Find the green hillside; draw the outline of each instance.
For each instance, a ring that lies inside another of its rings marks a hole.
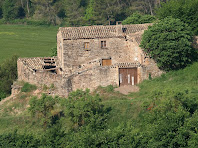
[[[115,92],[112,86],[104,87],[100,87],[91,94],[80,91],[75,92],[71,95],[69,100],[56,97],[51,100],[48,96],[40,99],[46,98],[44,102],[48,100],[47,106],[51,102],[53,107],[48,112],[47,116],[43,118],[40,113],[36,117],[31,116],[31,110],[36,106],[40,108],[35,109],[37,111],[43,108],[39,98],[35,100],[29,106],[29,102],[33,95],[41,96],[41,92],[47,92],[47,89],[53,88],[39,88],[39,93],[34,91],[35,87],[28,87],[33,89],[26,92],[22,92],[14,99],[9,100],[0,106],[0,141],[7,145],[6,141],[12,146],[7,139],[11,138],[20,140],[24,144],[25,140],[31,137],[30,143],[36,147],[43,145],[66,147],[74,147],[72,146],[86,147],[90,146],[103,147],[109,146],[110,147],[193,147],[197,145],[197,135],[198,99],[198,63],[195,63],[190,66],[182,70],[167,73],[159,77],[152,80],[146,80],[139,85],[141,91],[127,95],[123,95],[118,92]],[[76,119],[77,115],[91,113],[91,107],[93,104],[95,110],[99,109],[95,115]],[[56,122],[47,122],[47,129],[43,127],[44,119],[47,121],[54,120],[56,116]],[[16,128],[18,133],[12,133]],[[99,93],[99,97],[94,95]],[[97,98],[101,98],[100,102]],[[25,85],[20,82],[20,85]]]
[[[176,71],[169,72],[165,74],[162,74],[162,76],[158,78],[156,78],[152,80],[146,80],[142,83],[139,85],[141,89],[141,91],[135,94],[136,93],[131,94],[133,97],[145,99],[145,97],[149,96],[149,94],[161,91],[173,91],[178,92],[178,91],[182,92],[187,91],[192,95],[198,93],[198,63],[195,62],[195,63],[183,69]]]
[[[55,47],[56,45],[56,36],[58,28],[59,27],[49,27],[21,25],[0,25],[0,63],[6,59],[10,58],[14,55],[17,55],[21,57],[33,57],[46,56],[50,56],[51,54],[51,48]]]

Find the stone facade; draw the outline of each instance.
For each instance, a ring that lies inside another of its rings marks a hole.
[[[198,36],[195,36],[193,42],[193,47],[196,49],[198,49]]]
[[[34,84],[49,85],[53,84],[57,88],[56,95],[67,96],[72,91],[78,89],[83,89],[88,88],[92,90],[100,86],[115,85],[119,86],[123,83],[127,85],[135,85],[136,81],[139,83],[150,76],[155,77],[161,75],[162,71],[160,71],[153,60],[147,56],[139,46],[143,32],[150,24],[142,24],[138,25],[128,25],[96,26],[74,27],[69,27],[59,28],[57,35],[57,57],[49,58],[51,57],[41,58],[20,58],[18,61],[18,79],[26,81]],[[126,70],[126,73],[121,74],[120,68]],[[128,69],[131,69],[132,73],[127,73]]]

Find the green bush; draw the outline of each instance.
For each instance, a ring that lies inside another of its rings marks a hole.
[[[151,23],[155,21],[156,20],[155,16],[149,15],[143,15],[139,13],[135,12],[137,13],[134,13],[130,16],[125,19],[125,20],[121,23],[125,25],[126,24],[138,24]]]
[[[114,86],[112,85],[108,85],[106,88],[107,92],[114,92]]]
[[[156,10],[157,17],[160,19],[163,19],[169,16],[172,16],[173,18],[177,18],[188,24],[190,26],[191,26],[194,33],[194,34],[198,35],[198,10],[197,12],[198,4],[198,0],[168,0],[170,1],[166,1],[166,3],[161,3],[161,7],[160,7],[157,9]]]
[[[30,92],[37,89],[38,88],[34,85],[30,84],[26,82],[21,89],[22,92]]]
[[[65,104],[66,105],[65,114],[66,115],[67,115],[73,124],[76,128],[87,125],[94,129],[103,128],[105,125],[106,115],[106,111],[103,105],[99,103],[101,102],[101,100],[99,96],[99,95],[92,96],[89,92],[88,88],[86,91],[80,90],[78,90],[69,94],[69,96]]]
[[[17,79],[17,61],[18,57],[17,56],[13,56],[12,58],[5,61],[1,64],[0,65],[0,100],[4,98],[10,94],[11,92],[11,86],[13,83],[13,81]]]
[[[22,24],[26,25],[39,26],[49,26],[52,25],[44,20],[40,20],[26,19],[12,19],[10,20],[0,19],[0,24]]]
[[[54,109],[54,106],[56,102],[55,103],[55,99],[50,96],[48,96],[44,94],[43,94],[39,100],[37,97],[34,97],[30,100],[29,105],[30,103],[29,112],[31,113],[32,117],[36,117],[37,119],[41,120],[41,123],[45,129],[50,125],[52,120],[52,116],[53,116],[51,111]]]
[[[57,47],[53,47],[52,49],[51,47],[51,56],[57,56]]]
[[[18,13],[17,6],[16,8],[15,4],[13,0],[5,0],[2,7],[3,9],[3,18],[6,20],[11,20],[16,18]]]
[[[189,64],[192,63],[195,59],[196,57],[197,59],[195,50],[192,47],[192,32],[190,27],[186,24],[181,21],[182,20],[171,18],[173,17],[168,17],[156,23],[151,26],[145,31],[143,35],[142,40],[140,47],[144,48],[144,51],[147,53],[156,61],[159,68],[166,71],[175,70],[177,70],[185,67]]]
[[[24,133],[22,136],[22,134],[18,134],[17,130],[16,130],[12,133],[11,133],[0,135],[0,147],[4,147],[6,148],[11,147],[9,148],[16,147],[37,147],[41,146],[41,140],[36,137],[35,137],[32,135]]]

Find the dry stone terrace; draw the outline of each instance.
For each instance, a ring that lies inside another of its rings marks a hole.
[[[78,89],[84,89],[89,88],[91,91],[99,86],[115,85],[120,86],[134,86],[150,76],[155,77],[161,75],[162,71],[159,70],[154,61],[147,56],[139,46],[143,32],[152,24],[123,25],[117,24],[119,25],[101,26],[68,27],[60,27],[57,34],[57,57],[31,58],[19,58],[17,65],[18,65],[18,79],[21,80],[38,85],[49,85],[53,84],[57,90],[54,95],[67,96],[72,91]]]

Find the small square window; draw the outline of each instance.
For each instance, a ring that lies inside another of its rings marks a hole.
[[[106,45],[106,41],[101,41],[101,48],[106,48],[107,46]]]
[[[84,48],[85,50],[89,50],[89,42],[84,42]]]
[[[112,65],[112,63],[111,59],[102,59],[102,66],[108,66]]]

